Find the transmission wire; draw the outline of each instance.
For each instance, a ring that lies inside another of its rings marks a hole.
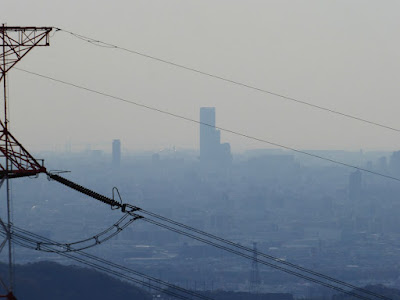
[[[191,238],[228,252],[232,253],[273,268],[278,270],[295,276],[303,279],[309,281],[313,282],[331,289],[333,289],[357,298],[365,300],[370,300],[372,299],[351,291],[344,290],[345,289],[306,275],[285,268],[254,257],[222,245],[217,244],[213,242],[189,233],[172,227],[158,222],[148,218],[142,218],[142,220],[160,227],[177,233]],[[389,299],[384,297],[385,296],[380,296],[380,298]]]
[[[390,179],[400,182],[400,178],[395,177],[352,165],[347,163],[332,159],[308,152],[300,150],[274,142],[264,139],[256,137],[243,133],[226,128],[216,126],[174,113],[169,112],[165,110],[160,109],[156,107],[137,102],[113,95],[76,84],[45,75],[19,68],[14,67],[14,69],[33,75],[59,83],[70,86],[103,96],[150,110],[180,119],[194,123],[218,129],[221,131],[246,138],[295,152],[301,154],[316,158],[347,167]]]
[[[145,282],[124,274],[88,261],[84,259],[80,258],[68,253],[56,250],[54,251],[50,246],[43,244],[46,252],[53,252],[60,255],[73,259],[82,263],[112,274],[140,284],[170,295],[183,299],[191,299],[184,296],[155,286],[149,283]],[[79,250],[74,252],[91,259],[96,260],[103,263],[114,267],[115,268],[129,272],[164,285],[172,289],[178,290],[180,291],[205,300],[213,300],[213,299],[195,292],[187,290],[178,286],[170,284],[166,282],[161,280],[130,269],[100,258]],[[17,244],[23,247],[35,250],[40,250],[35,247],[30,246],[24,243],[36,244],[41,243],[36,240],[29,238],[13,232],[13,236],[17,238],[16,243]],[[25,234],[31,237],[37,237],[38,235],[29,232],[22,229],[16,229],[16,231],[25,232]],[[40,236],[39,235],[40,239],[46,240],[50,242],[57,243]],[[15,226],[12,228],[16,228]]]
[[[153,289],[171,296],[173,296],[183,300],[190,300],[191,298],[186,297],[167,290],[165,290],[154,285],[150,284],[147,282],[143,281],[113,270],[112,269],[103,267],[97,264],[92,263],[85,260],[77,257],[73,255],[68,254],[64,252],[55,252],[59,255],[63,256],[81,263],[99,270],[118,277],[121,278],[134,282],[146,287]],[[23,245],[17,242],[15,243],[23,246]]]
[[[361,299],[366,300],[372,300],[370,298],[363,296],[351,291],[348,291],[340,287],[335,286],[324,282],[284,268],[267,262],[259,259],[254,259],[254,257],[221,245],[216,244],[212,242],[182,231],[157,222],[153,220],[147,218],[143,218],[143,220],[166,229],[170,230],[175,232],[208,244],[231,253],[241,256],[248,259],[255,260],[260,263],[282,271],[301,278],[324,286]],[[12,227],[18,231],[23,232],[28,235],[31,236],[43,238],[45,240],[50,240],[38,235],[22,229],[15,226]],[[20,239],[22,239],[31,243],[35,244],[39,243],[36,240],[29,239],[14,232],[13,231],[13,235]],[[72,256],[72,255],[59,251],[55,251],[57,254],[65,256]],[[37,248],[19,244],[20,246],[27,247],[32,249],[39,250]],[[77,251],[78,254],[86,253],[82,251]],[[121,275],[113,273],[117,271],[113,271],[109,273],[116,275]],[[50,248],[47,244],[45,247]],[[69,258],[77,260],[76,259],[71,257]],[[100,260],[106,260],[98,258]]]
[[[304,105],[316,109],[324,111],[344,117],[352,119],[372,125],[398,132],[400,132],[400,129],[360,117],[329,108],[292,97],[287,96],[248,84],[224,77],[203,71],[167,60],[137,51],[115,45],[88,37],[69,31],[60,28],[56,28],[57,32],[59,31],[67,33],[77,38],[96,46],[115,49],[121,50],[133,54],[137,55],[182,69],[212,78],[232,84],[274,96],[289,101]]]
[[[262,252],[256,251],[257,255],[261,256],[274,261],[294,268],[299,270],[313,275],[319,277],[323,278],[359,291],[383,299],[390,299],[386,297],[373,292],[353,285],[345,282],[323,274],[280,259]],[[252,249],[231,241],[214,235],[173,220],[154,213],[140,208],[139,212],[146,214],[164,221],[169,223],[194,232],[213,239],[246,251],[249,252],[254,253],[254,249]]]
[[[82,256],[92,259],[123,271],[129,272],[141,277],[151,280],[164,285],[170,288],[175,289],[180,291],[205,300],[214,300],[211,298],[203,295],[193,291],[188,290],[153,277],[140,272],[118,264],[112,262],[107,260],[93,255],[83,251],[72,248],[72,251],[81,255]],[[12,229],[14,229],[18,232],[25,234],[31,237],[45,241],[45,243],[40,242],[31,240],[32,243],[40,244],[42,248],[43,244],[47,247],[46,252],[54,252],[58,254],[67,252],[61,251],[53,248],[50,246],[57,246],[67,248],[65,245],[54,241],[39,235],[28,231],[13,225]],[[35,250],[41,250],[36,247]],[[35,247],[31,247],[32,250]]]
[[[311,156],[338,164],[395,180],[400,181],[399,178],[386,175],[338,161],[275,143],[262,139],[254,137],[238,132],[214,126],[182,116],[128,100],[80,86],[39,74],[18,68],[19,70],[45,78],[92,92],[149,109],[172,116],[203,125],[216,128],[223,131],[276,146],[303,154]],[[306,102],[258,88],[211,74],[177,64],[123,48],[102,42],[93,40],[91,41],[86,41],[96,45],[98,43],[107,45],[111,48],[116,48],[153,59],[191,71],[196,72],[211,77],[239,85],[262,92],[266,93],[303,104],[333,113],[381,127],[400,132],[400,130],[395,128],[384,125],[346,114]],[[207,240],[188,234],[181,231],[147,218],[143,220],[173,231],[174,231],[207,243]],[[301,278],[304,278],[356,297],[363,299],[370,299],[347,291],[337,287],[306,276]],[[215,244],[214,246],[227,251],[252,259],[254,258],[226,247]],[[390,299],[388,298],[350,285],[347,287],[353,287],[358,290],[367,293],[372,293],[371,295],[384,299]],[[278,268],[282,271],[287,272],[295,272],[284,269],[275,265],[264,262],[257,259],[260,263],[269,265],[274,268]],[[312,271],[289,263],[285,263],[293,267],[298,268],[303,271],[312,272]],[[284,262],[265,254],[259,253],[262,256],[272,259],[279,260],[280,264]],[[61,255],[68,257],[73,256],[59,251],[53,251]],[[324,277],[325,275],[314,272],[314,275],[320,276],[326,279],[333,280],[329,277]],[[226,240],[208,234],[208,235],[226,242]],[[249,251],[249,248],[241,246],[244,250]],[[347,284],[338,280],[336,283]],[[237,243],[229,242],[237,247]],[[78,251],[82,256],[84,252]],[[140,283],[148,284],[139,280]],[[77,260],[76,257],[71,259]],[[111,270],[111,273],[116,272]],[[80,38],[84,38],[82,35]]]

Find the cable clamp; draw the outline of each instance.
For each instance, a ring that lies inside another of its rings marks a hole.
[[[133,221],[140,219],[143,219],[144,217],[139,215],[133,214],[132,213],[133,217]]]
[[[134,212],[135,211],[139,211],[140,209],[141,208],[128,204],[122,204],[121,210],[125,213],[125,212],[130,213]]]

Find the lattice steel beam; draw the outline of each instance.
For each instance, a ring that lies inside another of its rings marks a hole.
[[[28,53],[32,49],[37,46],[49,46],[49,34],[53,28],[49,27],[10,27],[4,25],[0,27],[1,48],[4,49],[0,55],[0,61],[3,62],[0,67],[1,74],[0,77],[0,81],[4,78],[5,74]]]

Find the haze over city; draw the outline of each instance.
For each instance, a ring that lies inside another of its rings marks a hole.
[[[197,2],[177,1],[78,1],[69,2],[39,1],[25,3],[22,11],[16,2],[5,2],[2,11],[2,19],[9,25],[29,25],[54,26],[123,47],[312,103],[398,128],[397,118],[399,87],[399,42],[396,31],[400,23],[396,13],[400,5],[397,1],[244,1],[206,1]],[[399,148],[398,133],[337,116],[279,98],[209,78],[122,51],[94,46],[63,32],[56,32],[52,38],[50,47],[35,49],[17,67],[63,80],[198,120],[200,106],[214,106],[218,113],[216,125],[292,147],[301,149],[392,150]],[[84,149],[89,144],[109,151],[106,143],[115,138],[122,139],[127,150],[153,150],[175,146],[179,148],[198,148],[198,125],[69,87],[12,69],[9,83],[11,114],[10,123],[15,134],[34,150],[62,150],[69,141],[75,149]],[[231,143],[233,152],[269,146],[222,132],[222,139]]]
[[[398,116],[400,88],[400,40],[398,35],[400,2],[392,1],[251,0],[155,1],[58,1],[41,0],[24,3],[8,1],[1,6],[0,53],[0,299],[56,299],[225,300],[400,300],[400,203],[400,125]]]

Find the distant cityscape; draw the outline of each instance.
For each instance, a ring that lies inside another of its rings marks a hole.
[[[93,151],[80,152],[46,153],[46,164],[57,170],[72,171],[63,175],[104,195],[111,195],[112,187],[118,187],[124,201],[153,211],[188,225],[226,238],[280,258],[358,285],[381,284],[400,289],[400,241],[400,204],[398,197],[400,186],[395,180],[276,149],[258,149],[231,155],[229,143],[221,143],[219,132],[216,128],[216,108],[206,107],[200,109],[200,150],[181,150],[174,148],[168,151],[131,154],[123,151],[123,141],[116,139],[112,141],[111,154]],[[195,241],[137,220],[114,239],[93,248],[89,252],[123,264],[183,287],[196,290],[217,290],[289,293],[297,297],[320,297],[331,296],[333,292],[322,287],[234,256]],[[14,209],[14,222],[20,226],[53,239],[68,242],[94,235],[114,223],[120,216],[98,203],[41,176],[35,180],[27,178],[15,180],[13,193]],[[372,152],[315,151],[311,152],[390,176],[400,176],[400,152]],[[68,263],[64,258],[17,248],[16,259],[19,263],[47,260]]]

